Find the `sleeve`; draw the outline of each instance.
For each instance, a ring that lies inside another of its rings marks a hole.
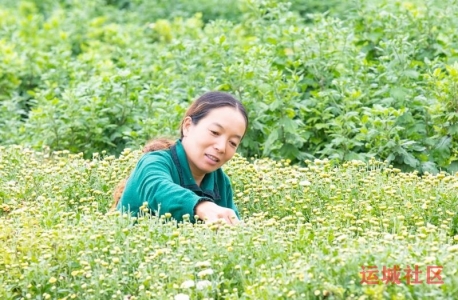
[[[169,212],[176,221],[182,221],[184,215],[188,214],[191,221],[194,221],[194,207],[201,198],[192,191],[182,187],[173,180],[172,174],[174,166],[170,158],[167,157],[168,154],[164,152],[153,152],[142,157],[139,161],[128,181],[120,204],[120,208],[125,211],[129,211],[136,216],[144,202],[148,202],[148,208],[153,211],[156,215],[163,215]]]

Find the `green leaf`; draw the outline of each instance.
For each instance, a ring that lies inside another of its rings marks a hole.
[[[357,160],[364,161],[365,159],[365,158],[364,154],[360,153],[357,153],[352,151],[347,153],[346,153],[344,157],[345,160]]]
[[[285,132],[293,132],[297,130],[297,124],[291,119],[287,117],[284,117],[280,119],[279,125],[283,126],[285,130]]]
[[[458,133],[458,124],[455,124],[451,125],[448,129],[448,133],[452,135],[457,135]]]
[[[279,129],[274,129],[269,135],[264,144],[264,148],[263,155],[265,155],[270,152],[273,145],[278,139],[279,137]]]
[[[406,70],[405,72],[404,70],[404,75],[409,78],[416,79],[418,79],[420,77],[420,73],[414,70]]]
[[[449,173],[454,174],[458,172],[458,161],[454,161],[446,168]]]
[[[405,88],[399,87],[392,87],[390,90],[390,95],[394,98],[398,100],[404,100],[408,92]]]
[[[450,156],[451,141],[451,137],[445,136],[443,136],[432,150],[432,153],[435,158],[439,160],[437,161],[441,164],[448,160]]]
[[[426,172],[428,172],[432,174],[437,174],[439,171],[435,163],[430,161],[426,162],[422,162],[420,167],[421,171]]]
[[[407,152],[404,152],[402,155],[403,162],[407,165],[412,167],[415,168],[419,165],[419,161],[411,154]]]

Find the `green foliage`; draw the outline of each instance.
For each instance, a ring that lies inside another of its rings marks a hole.
[[[443,170],[453,172],[458,170],[456,96],[457,27],[456,10],[453,0],[442,2],[419,0],[411,2],[386,1],[354,1],[342,3],[307,1],[240,0],[236,1],[88,1],[2,1],[0,12],[0,144],[26,144],[37,149],[47,145],[55,150],[66,149],[91,157],[91,153],[104,150],[117,155],[127,146],[137,147],[154,136],[176,136],[183,112],[192,100],[204,91],[217,89],[233,93],[247,106],[252,124],[240,149],[240,154],[286,158],[298,163],[314,157],[341,160],[379,158],[405,170],[436,172]]]

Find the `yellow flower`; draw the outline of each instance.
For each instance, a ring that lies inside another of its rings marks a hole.
[[[49,280],[49,283],[53,284],[58,281],[57,280],[55,277],[51,277]]]

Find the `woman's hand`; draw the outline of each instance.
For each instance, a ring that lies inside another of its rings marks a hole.
[[[208,223],[216,222],[220,220],[224,220],[227,224],[234,225],[240,222],[235,214],[234,210],[228,208],[222,207],[210,201],[203,201],[199,203],[195,208],[195,212],[198,217]]]

